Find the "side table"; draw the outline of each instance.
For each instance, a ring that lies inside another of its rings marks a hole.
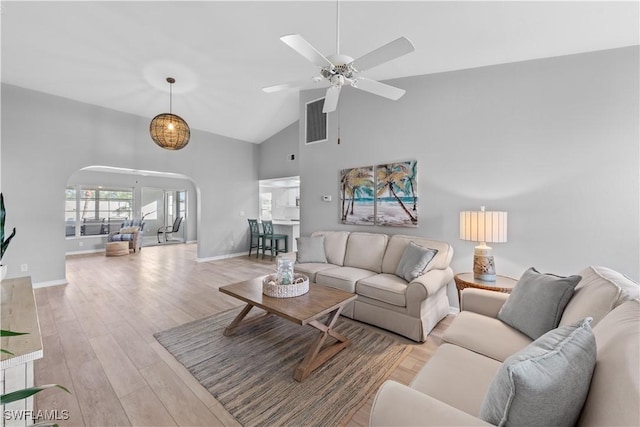
[[[475,279],[473,273],[459,273],[454,276],[454,280],[456,285],[460,306],[461,298],[461,291],[466,288],[474,288],[487,290],[506,293],[510,293],[517,282],[517,279],[498,275],[493,282]]]

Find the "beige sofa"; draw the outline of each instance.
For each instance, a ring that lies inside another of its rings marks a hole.
[[[447,296],[447,284],[452,280],[453,274],[449,266],[453,253],[452,247],[447,243],[413,236],[341,231],[320,231],[312,233],[311,237],[323,236],[327,263],[295,263],[295,270],[308,276],[311,282],[348,291],[357,294],[358,298],[344,309],[342,315],[389,330],[422,343],[435,325],[449,313],[449,302]],[[437,254],[426,266],[423,273],[409,283],[395,274],[401,259],[410,241],[420,246],[437,250]]]
[[[370,421],[372,426],[465,425],[490,425],[478,417],[486,393],[506,358],[524,348],[530,348],[531,339],[497,319],[497,314],[509,295],[475,289],[465,289],[462,294],[462,310],[447,330],[443,338],[444,342],[408,386],[388,380],[378,392],[374,401]],[[640,426],[640,306],[638,284],[612,270],[601,267],[590,267],[579,273],[582,277],[562,315],[559,327],[571,324],[586,317],[594,317],[591,324],[596,345],[595,365],[585,403],[578,415],[578,426]],[[530,419],[527,424],[536,425],[540,423],[540,419]]]

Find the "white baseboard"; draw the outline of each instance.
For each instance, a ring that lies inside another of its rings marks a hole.
[[[231,258],[241,256],[246,256],[248,252],[243,252],[239,253],[235,253],[224,255],[211,257],[203,258],[196,258],[196,262],[200,263],[201,262],[205,262],[214,261],[218,260]]]
[[[68,281],[65,279],[61,279],[57,280],[49,281],[33,283],[31,288],[41,288],[68,284]]]
[[[105,252],[105,249],[103,248],[101,249],[95,249],[79,251],[66,252],[65,255],[65,256],[72,255],[76,255],[91,254],[96,253]]]
[[[449,309],[449,314],[456,315],[460,313],[460,309],[456,307],[450,306]]]

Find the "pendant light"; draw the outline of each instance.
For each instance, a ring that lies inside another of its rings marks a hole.
[[[167,77],[167,81],[170,85],[170,113],[163,113],[158,115],[152,119],[149,129],[151,137],[156,144],[162,148],[170,150],[179,150],[183,148],[188,144],[190,137],[190,128],[184,119],[172,113],[172,86],[175,82],[175,78]]]

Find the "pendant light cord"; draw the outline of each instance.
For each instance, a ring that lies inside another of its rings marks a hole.
[[[172,114],[172,83],[170,83],[170,114]]]

